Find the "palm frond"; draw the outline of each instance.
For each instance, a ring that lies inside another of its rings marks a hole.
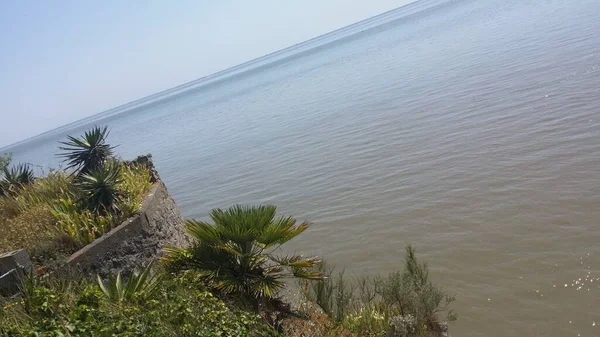
[[[257,310],[259,304],[275,297],[284,285],[283,279],[287,277],[300,277],[310,279],[322,279],[322,274],[311,269],[320,262],[317,258],[306,258],[299,256],[285,257],[278,260],[265,251],[275,245],[281,245],[295,237],[308,228],[309,223],[296,224],[296,220],[291,217],[276,217],[276,207],[271,205],[255,206],[236,205],[228,209],[213,209],[209,214],[214,224],[193,220],[186,221],[187,232],[197,241],[188,249],[168,249],[166,260],[172,267],[194,269],[207,285],[220,293],[230,296],[238,296],[251,304],[251,307]]]
[[[120,165],[113,164],[97,168],[78,177],[76,184],[82,195],[80,202],[93,212],[98,213],[114,213],[119,210],[118,207],[122,197],[121,193],[118,189],[118,185],[121,181],[120,176]]]
[[[67,164],[67,169],[73,169],[79,173],[86,173],[99,168],[103,165],[106,160],[112,156],[113,147],[106,143],[106,139],[110,133],[107,127],[101,128],[96,126],[90,130],[85,132],[83,136],[79,138],[68,136],[68,141],[60,142],[63,145],[58,148],[64,152],[58,154]]]

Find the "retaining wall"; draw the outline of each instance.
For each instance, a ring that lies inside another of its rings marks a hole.
[[[143,202],[139,213],[101,237],[72,255],[67,262],[67,269],[79,269],[89,273],[96,273],[106,276],[109,272],[116,273],[120,271],[126,274],[147,264],[161,255],[163,248],[167,246],[183,247],[189,244],[189,238],[185,233],[184,222],[178,207],[162,181],[156,180]]]

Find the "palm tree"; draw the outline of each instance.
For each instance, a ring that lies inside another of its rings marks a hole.
[[[315,257],[304,257],[297,255],[278,257],[273,254],[279,247],[303,232],[310,226],[306,221],[296,226],[296,220],[291,217],[276,217],[276,207],[271,205],[263,206],[248,206],[236,205],[226,210],[213,209],[209,215],[214,224],[193,220],[186,221],[187,231],[196,242],[188,249],[174,248],[167,249],[167,259],[173,269],[195,269],[208,286],[225,295],[238,297],[257,312],[260,306],[277,303],[277,294],[284,286],[284,278],[295,277],[316,280],[322,279],[323,275],[313,269],[321,262]]]
[[[87,132],[80,138],[76,138],[72,136],[68,136],[68,141],[59,143],[66,145],[58,148],[64,151],[57,156],[64,158],[64,161],[68,163],[67,169],[73,169],[80,174],[84,174],[96,169],[102,167],[105,162],[112,154],[113,147],[106,143],[109,132],[107,127],[101,128],[96,126]]]
[[[86,173],[81,174],[77,180],[76,185],[81,194],[80,203],[85,207],[98,214],[113,213],[119,212],[119,204],[122,198],[121,191],[118,190],[118,184],[122,181],[120,177],[120,166],[116,163],[112,163],[102,167],[96,168]]]
[[[32,168],[27,164],[20,164],[13,166],[9,169],[7,166],[2,169],[3,176],[1,181],[0,179],[0,196],[7,194],[11,191],[15,191],[22,186],[31,183],[34,179],[34,174]]]

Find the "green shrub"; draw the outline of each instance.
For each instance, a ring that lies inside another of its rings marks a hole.
[[[125,302],[121,305],[116,306],[104,296],[98,286],[85,281],[74,281],[64,280],[60,282],[34,279],[27,287],[22,300],[0,303],[0,335],[15,336],[145,336],[155,337],[204,336],[236,336],[265,337],[278,335],[259,316],[227,305],[210,293],[203,290],[196,283],[197,275],[189,274],[173,275],[160,284],[152,300],[141,302]]]
[[[122,192],[121,204],[120,208],[123,213],[128,214],[133,214],[139,211],[144,198],[152,186],[150,170],[146,166],[134,164],[121,164],[120,176],[118,185],[118,190]]]
[[[118,190],[118,186],[121,182],[121,166],[115,162],[92,170],[82,174],[77,178],[76,185],[80,195],[79,201],[82,206],[95,213],[103,215],[108,214],[116,214],[120,212],[119,205],[121,203],[122,193]]]
[[[141,273],[135,273],[128,277],[126,281],[122,278],[120,271],[116,277],[109,273],[106,285],[101,277],[97,274],[98,284],[103,293],[111,302],[118,303],[126,302],[131,303],[135,301],[147,301],[155,295],[162,280],[161,274],[158,273],[152,274],[152,262],[143,269]]]
[[[0,155],[0,172],[4,170],[4,168],[8,167],[9,166],[12,160],[12,153],[4,153],[4,155]]]
[[[109,213],[103,215],[95,213],[87,209],[82,210],[76,202],[70,199],[62,199],[54,205],[52,212],[56,220],[56,224],[53,230],[59,235],[68,237],[78,244],[80,248],[92,242],[115,227],[126,219],[129,215],[121,214],[114,215]]]
[[[3,168],[2,173],[2,178],[0,181],[0,196],[4,195],[15,194],[24,186],[30,184],[34,179],[34,175],[33,171],[29,165],[25,164],[19,164],[8,169],[7,166]]]
[[[374,279],[357,279],[352,282],[347,279],[343,272],[334,274],[332,269],[323,267],[322,272],[329,276],[322,281],[303,283],[303,289],[307,298],[321,307],[333,320],[347,329],[359,335],[380,336],[424,336],[430,331],[437,331],[439,320],[452,321],[456,320],[456,314],[448,308],[455,298],[446,294],[429,280],[429,271],[426,264],[418,262],[414,248],[409,245],[406,250],[404,270],[391,273],[384,277],[378,277]],[[441,313],[447,314],[440,318]]]
[[[322,273],[310,269],[321,262],[313,257],[307,258],[297,255],[280,258],[272,254],[275,250],[307,229],[310,224],[304,223],[296,226],[296,220],[290,217],[276,217],[276,206],[242,206],[238,205],[226,210],[215,209],[209,214],[215,225],[193,220],[186,221],[187,232],[196,240],[190,249],[180,249],[174,248],[169,250],[169,260],[173,269],[190,269],[197,270],[205,282],[213,289],[222,294],[238,298],[257,312],[260,305],[270,306],[275,303],[279,292],[284,286],[284,278],[294,277],[312,279],[322,279]]]

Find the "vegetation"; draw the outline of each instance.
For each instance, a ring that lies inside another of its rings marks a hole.
[[[359,279],[352,283],[348,281],[343,272],[333,275],[331,269],[323,269],[324,273],[330,276],[319,282],[306,283],[302,286],[307,297],[319,305],[337,324],[359,336],[427,336],[430,332],[439,330],[440,314],[445,313],[444,321],[454,321],[458,317],[448,306],[454,301],[453,297],[446,294],[429,280],[429,271],[427,265],[419,262],[416,257],[414,248],[409,245],[406,250],[404,269],[390,274],[384,277],[378,277],[374,279]]]
[[[58,148],[65,152],[59,154],[68,164],[67,169],[73,169],[79,174],[84,174],[103,167],[105,162],[112,157],[114,148],[106,143],[106,139],[109,134],[108,128],[94,127],[79,138],[68,136],[68,141],[60,143],[64,145]]]
[[[284,286],[284,278],[295,277],[316,280],[323,278],[320,272],[311,270],[321,262],[315,257],[306,258],[298,255],[278,257],[273,254],[276,249],[303,232],[309,227],[309,223],[296,224],[296,220],[291,217],[276,217],[276,206],[263,206],[251,207],[237,205],[226,210],[215,209],[209,214],[214,224],[192,220],[186,222],[188,232],[197,242],[189,249],[169,249],[171,268],[197,270],[200,276],[207,286],[221,294],[238,298],[243,303],[257,312],[261,306],[270,307],[276,305],[278,293]]]
[[[140,273],[135,273],[125,281],[122,279],[120,271],[115,278],[112,274],[109,274],[106,284],[99,275],[97,277],[100,288],[106,297],[113,303],[123,303],[142,302],[147,301],[154,297],[160,285],[162,279],[159,273],[152,275],[152,264],[150,264]]]
[[[250,336],[258,337],[279,335],[257,315],[243,311],[222,301],[209,292],[203,289],[203,285],[197,281],[196,275],[189,273],[172,274],[161,282],[156,283],[154,290],[146,296],[124,296],[117,306],[111,297],[105,295],[99,285],[84,279],[29,278],[20,300],[0,300],[0,336],[147,336],[151,337],[210,336]]]
[[[10,168],[7,166],[4,167],[2,171],[2,178],[0,181],[0,196],[5,195],[12,193],[17,193],[20,188],[30,183],[34,180],[34,174],[32,169],[28,165],[24,164],[20,164]]]
[[[20,165],[4,168],[0,183],[0,230],[3,234],[0,238],[0,251],[8,251],[21,248],[27,248],[36,263],[45,264],[50,263],[70,254],[104,234],[138,211],[144,196],[151,186],[151,176],[148,167],[119,161],[111,156],[113,147],[106,143],[107,129],[96,127],[79,139],[69,136],[70,147],[60,147],[73,152],[60,154],[67,160],[69,167],[77,169],[77,175],[51,170],[47,176],[34,179],[32,171],[28,165]]]
[[[121,182],[120,173],[121,167],[117,164],[109,164],[95,169],[81,175],[76,183],[81,195],[79,201],[83,207],[97,214],[115,214],[120,211],[119,206],[121,195],[117,185]]]
[[[407,246],[402,270],[383,277],[348,280],[344,272],[335,272],[315,257],[296,255],[280,256],[276,254],[281,247],[311,227],[308,222],[298,223],[293,217],[277,216],[275,206],[237,206],[226,209],[215,209],[210,212],[211,223],[193,220],[186,221],[187,232],[194,241],[189,248],[169,248],[159,266],[151,264],[138,273],[96,276],[95,280],[82,275],[57,272],[38,277],[29,270],[17,297],[0,298],[0,336],[273,336],[378,336],[387,337],[430,336],[438,330],[440,318],[452,322],[457,316],[447,307],[455,300],[431,282],[427,265],[418,261],[413,247]],[[113,157],[113,147],[106,143],[108,129],[95,127],[80,138],[70,137],[60,148],[70,172],[52,170],[44,177],[35,178],[29,165],[9,166],[10,156],[0,157],[0,251],[27,248],[36,263],[46,266],[95,240],[138,211],[145,195],[152,185],[149,167],[120,161]],[[303,301],[293,310],[281,295],[289,279],[301,280]]]
[[[10,153],[5,153],[4,155],[0,155],[0,171],[3,171],[11,162],[12,158],[12,154]]]

